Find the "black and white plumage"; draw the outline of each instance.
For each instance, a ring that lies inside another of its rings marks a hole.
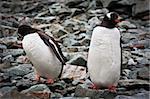
[[[33,28],[29,26],[25,25],[20,25],[18,29],[18,33],[23,37],[22,44],[24,51],[25,49],[26,54],[32,63],[35,68],[38,75],[44,77],[48,78],[49,79],[54,79],[58,78],[61,74],[63,67],[64,64],[65,66],[65,58],[62,53],[60,48],[56,41],[55,42],[54,38],[53,38],[41,31]]]
[[[120,39],[120,33],[118,29],[117,30],[116,25],[118,22],[118,18],[119,18],[117,14],[113,12],[106,14],[100,26],[95,27],[93,31],[91,41],[89,50],[87,66],[88,66],[88,70],[90,77],[91,80],[95,85],[96,86],[100,88],[107,88],[111,86],[116,86],[118,81],[120,77],[121,58],[121,54]]]

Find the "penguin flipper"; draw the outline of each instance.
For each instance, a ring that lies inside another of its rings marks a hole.
[[[44,33],[40,32],[38,32],[39,35],[46,45],[53,50],[54,53],[60,62],[64,65],[66,64],[66,60],[62,52],[60,47],[56,41],[55,42],[54,38]]]

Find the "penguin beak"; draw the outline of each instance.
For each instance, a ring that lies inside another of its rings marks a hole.
[[[123,19],[119,16],[115,21],[117,23],[121,22],[122,20]]]

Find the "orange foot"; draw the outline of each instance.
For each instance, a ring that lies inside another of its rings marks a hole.
[[[48,84],[53,84],[54,82],[54,80],[49,78],[46,80],[47,85]]]
[[[98,89],[100,88],[98,87],[94,84],[92,84],[88,87],[91,89],[99,90]]]
[[[109,86],[108,88],[110,92],[115,93],[116,93],[116,86],[112,85],[113,86]]]
[[[35,80],[38,81],[40,81],[40,77],[37,73],[35,76]]]

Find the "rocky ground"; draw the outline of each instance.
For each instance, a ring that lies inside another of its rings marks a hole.
[[[14,0],[0,0],[0,43],[0,99],[43,99],[57,98],[66,99],[109,99],[149,99],[149,89],[150,81],[149,83],[150,75],[149,77],[150,51],[150,34],[149,13],[149,9],[147,9],[146,5],[149,1],[148,0],[142,1],[134,0],[134,2],[131,0],[119,0],[114,2],[113,0]],[[58,80],[53,84],[48,84],[35,81],[34,70],[30,61],[26,57],[25,53],[23,49],[16,46],[21,43],[17,38],[17,27],[21,24],[29,24],[36,28],[43,30],[48,34],[52,36],[60,42],[62,50],[64,54],[68,60],[67,64],[72,68],[79,68],[79,71],[85,71],[87,59],[88,50],[90,42],[92,31],[95,26],[99,25],[105,13],[109,11],[117,11],[125,20],[120,23],[118,27],[121,32],[122,48],[122,68],[121,77],[118,85],[116,93],[111,93],[107,90],[109,89],[93,90],[87,87],[90,82],[87,78],[76,77],[80,79],[75,79],[75,77],[67,77],[69,78],[62,77],[62,79]]]

